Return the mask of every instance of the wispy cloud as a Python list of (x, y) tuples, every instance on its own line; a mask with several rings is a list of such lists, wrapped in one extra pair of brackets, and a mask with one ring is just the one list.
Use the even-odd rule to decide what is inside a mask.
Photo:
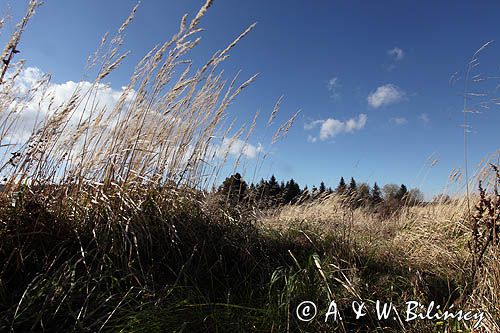
[(404, 125), (408, 123), (408, 120), (406, 118), (402, 117), (395, 117), (390, 119), (391, 122), (397, 125)]
[(338, 77), (333, 77), (329, 79), (326, 86), (327, 90), (330, 92), (331, 96), (331, 97), (336, 98), (340, 97), (339, 89), (341, 86), (340, 82)]
[(430, 122), (430, 119), (427, 113), (423, 113), (419, 115), (418, 119), (422, 121), (422, 122), (427, 124), (428, 123)]
[[(355, 131), (363, 129), (365, 126), (368, 118), (366, 114), (359, 114), (358, 117), (343, 121), (337, 119), (331, 118), (324, 120), (317, 120), (307, 124), (303, 127), (307, 130), (311, 130), (319, 126), (319, 140), (324, 141), (337, 135), (343, 133), (351, 133)], [(317, 142), (318, 138), (314, 136), (308, 135), (308, 142)]]
[(404, 52), (401, 48), (397, 47), (394, 47), (394, 48), (387, 51), (387, 54), (395, 60), (398, 61), (402, 60), (404, 57)]
[(305, 124), (304, 127), (305, 130), (309, 130), (313, 129), (324, 122), (324, 120), (316, 120)]
[(307, 141), (313, 143), (317, 142), (317, 137), (310, 135), (308, 135)]
[(260, 143), (256, 146), (255, 146), (240, 139), (232, 140), (226, 137), (222, 142), (221, 146), (217, 152), (219, 156), (223, 156), (227, 154), (234, 156), (239, 156), (241, 155), (247, 158), (252, 159), (256, 158), (259, 153), (264, 151), (264, 147)]
[(397, 103), (404, 99), (406, 96), (405, 92), (395, 85), (391, 84), (385, 84), (385, 85), (378, 87), (374, 92), (370, 93), (367, 99), (369, 105), (374, 108), (379, 108), (383, 106)]

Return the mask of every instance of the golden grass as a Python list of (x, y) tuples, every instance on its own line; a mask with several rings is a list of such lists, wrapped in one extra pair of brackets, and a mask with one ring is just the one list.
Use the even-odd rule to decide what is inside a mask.
[[(133, 22), (137, 5), (113, 37), (106, 34), (97, 50), (88, 61), (89, 71), (96, 70), (89, 88), (82, 83), (64, 103), (55, 106), (49, 93), (50, 77), (44, 76), (25, 92), (18, 89), (19, 76), (25, 66), (23, 62), (13, 63), (21, 35), (39, 3), (32, 0), (23, 18), (4, 49), (0, 88), (0, 145), (3, 154), (0, 173), (8, 188), (0, 194), (2, 219), (16, 221), (18, 212), (33, 223), (34, 232), (29, 230), (22, 236), (29, 238), (37, 232), (58, 234), (53, 222), (62, 220), (72, 241), (78, 244), (75, 267), (90, 256), (81, 244), (80, 232), (88, 238), (88, 247), (96, 246), (94, 260), (106, 262), (108, 246), (125, 262), (127, 284), (134, 277), (133, 288), (150, 278), (142, 269), (142, 257), (157, 255), (152, 247), (164, 247), (167, 239), (176, 243), (176, 224), (184, 227), (186, 238), (200, 236), (183, 222), (187, 217), (214, 234), (223, 250), (205, 258), (209, 270), (222, 264), (222, 251), (234, 246), (218, 228), (230, 233), (231, 223), (239, 227), (248, 222), (243, 214), (235, 218), (207, 200), (204, 193), (192, 190), (209, 188), (216, 180), (228, 158), (228, 152), (220, 156), (217, 145), (226, 139), (233, 143), (241, 137), (246, 144), (255, 129), (258, 113), (252, 119), (249, 127), (233, 128), (228, 109), (242, 90), (255, 81), (256, 75), (237, 85), (237, 77), (230, 81), (224, 80), (221, 65), (229, 56), (229, 52), (254, 28), (253, 24), (199, 68), (195, 69), (188, 55), (200, 42), (200, 23), (213, 1), (207, 0), (191, 22), (185, 15), (181, 20), (179, 30), (171, 39), (151, 50), (137, 65), (113, 109), (104, 108), (98, 99), (99, 91), (106, 88), (105, 79), (120, 66), (129, 53), (122, 50), (125, 30)], [(366, 208), (348, 209), (342, 197), (331, 195), (284, 207), (275, 212), (263, 212), (257, 223), (259, 231), (249, 228), (254, 233), (280, 235), (278, 249), (271, 249), (294, 264), (284, 269), (278, 267), (271, 277), (286, 280), (285, 288), (300, 288), (307, 292), (311, 281), (319, 291), (326, 290), (329, 298), (335, 291), (345, 298), (360, 298), (366, 288), (362, 275), (364, 260), (371, 260), (377, 264), (386, 264), (402, 275), (384, 276), (377, 283), (382, 286), (404, 277), (403, 271), (411, 271), (411, 285), (416, 291), (423, 285), (418, 281), (425, 273), (451, 282), (462, 291), (467, 287), (471, 257), (468, 247), (471, 233), (468, 204), (477, 201), (475, 196), (435, 204), (407, 207), (396, 214), (383, 218)], [(499, 332), (500, 267), (497, 247), (492, 247), (487, 253), (472, 291), (463, 302), (486, 311), (487, 317), (483, 331)], [(10, 142), (20, 125), (20, 114), (33, 99), (46, 109), (47, 118), (41, 120), (25, 142)], [(319, 276), (308, 278), (311, 272), (293, 252), (289, 243), (307, 253), (319, 243), (330, 257), (322, 258), (315, 252), (310, 265)], [(276, 129), (271, 144), (285, 137), (298, 113)], [(27, 244), (16, 245), (7, 255), (9, 262), (25, 253), (35, 253)], [(191, 257), (179, 264), (181, 275), (199, 247), (207, 246), (203, 235), (195, 240)], [(34, 290), (34, 296), (39, 283), (50, 290), (54, 283), (48, 277), (46, 286), (35, 277), (24, 293)], [(233, 251), (250, 262), (254, 260), (247, 246)], [(265, 126), (272, 125), (282, 101), (280, 96)], [(2, 223), (7, 240), (14, 242), (12, 224)], [(121, 304), (120, 300), (101, 322), (103, 328)], [(67, 297), (58, 297), (65, 291), (58, 288), (51, 296), (63, 303)], [(264, 252), (261, 260), (272, 268), (275, 262)], [(124, 294), (112, 294), (109, 299), (127, 299), (132, 288)], [(219, 215), (220, 226), (203, 222)], [(490, 177), (483, 167), (478, 173), (481, 180)], [(290, 308), (291, 292), (287, 291), (288, 298), (280, 298)], [(61, 274), (77, 273), (62, 265)], [(235, 157), (235, 168), (239, 166), (244, 156)], [(152, 292), (143, 286), (138, 295)], [(164, 263), (158, 257), (151, 268)], [(241, 242), (248, 236), (243, 233), (236, 241)], [(336, 283), (342, 287), (338, 292), (331, 285)], [(208, 275), (198, 271), (194, 278)], [(153, 216), (143, 213), (149, 210), (154, 212)], [(70, 285), (71, 278), (61, 280)], [(23, 302), (21, 297), (15, 316)], [(406, 290), (411, 296), (420, 294)], [(295, 278), (296, 285), (287, 282)], [(284, 307), (279, 302), (278, 313)], [(392, 293), (392, 285), (385, 293)]]
[[(318, 200), (297, 205), (286, 206), (264, 217), (260, 226), (266, 230), (277, 230), (282, 233), (292, 230), (306, 230), (325, 239), (334, 235), (338, 241), (354, 245), (359, 253), (368, 253), (380, 258), (397, 263), (404, 269), (412, 271), (418, 277), (424, 275), (438, 276), (460, 289), (448, 291), (463, 296), (470, 282), (472, 256), (469, 247), (471, 239), (471, 226), (468, 217), (467, 199), (463, 197), (446, 202), (441, 202), (404, 208), (397, 214), (384, 218), (367, 208), (350, 209), (344, 204), (345, 198), (333, 194)], [(480, 278), (472, 293), (455, 301), (466, 307), (485, 310), (485, 326), (475, 331), (486, 332), (497, 332), (500, 323), (498, 305), (500, 301), (500, 269), (497, 245), (489, 249), (484, 265), (478, 274)], [(469, 200), (474, 203), (479, 199), (473, 195)], [(420, 289), (418, 279), (414, 280), (415, 288)]]
[[(150, 183), (159, 185), (171, 182), (201, 188), (208, 188), (216, 181), (215, 177), (227, 159), (220, 151), (221, 142), (239, 140), (246, 127), (235, 130), (229, 120), (228, 108), (238, 95), (257, 78), (257, 74), (238, 85), (235, 77), (230, 83), (224, 79), (221, 65), (228, 57), (230, 52), (256, 25), (251, 25), (223, 50), (216, 52), (201, 68), (195, 69), (187, 56), (199, 43), (201, 30), (198, 26), (212, 2), (208, 0), (189, 24), (185, 15), (182, 19), (179, 30), (171, 39), (150, 51), (139, 63), (113, 109), (109, 110), (103, 107), (98, 99), (99, 91), (108, 87), (102, 81), (120, 66), (129, 53), (121, 51), (124, 41), (123, 32), (133, 20), (138, 7), (134, 7), (132, 12), (113, 37), (105, 35), (97, 51), (88, 61), (89, 69), (98, 69), (89, 89), (83, 85), (76, 89), (70, 99), (61, 105), (53, 105), (42, 89), (50, 84), (47, 76), (23, 95), (16, 88), (18, 77), (23, 68), (23, 63), (4, 65), (2, 72), (8, 74), (2, 88), (0, 119), (3, 125), (0, 134), (4, 157), (14, 153), (16, 158), (5, 161), (1, 171), (9, 186), (16, 187), (20, 184), (69, 183), (79, 185), (91, 182), (108, 186), (112, 183), (133, 186)], [(11, 139), (20, 125), (19, 117), (25, 105), (34, 99), (43, 108), (48, 108), (47, 119), (41, 119), (28, 141), (14, 143)], [(13, 54), (21, 34), (38, 3), (33, 1), (4, 52)], [(295, 117), (278, 129), (273, 141), (287, 133)], [(245, 145), (250, 138), (256, 123), (257, 113), (244, 138)], [(244, 157), (242, 151), (235, 160), (238, 167)], [(274, 118), (279, 108), (278, 102), (269, 119)]]

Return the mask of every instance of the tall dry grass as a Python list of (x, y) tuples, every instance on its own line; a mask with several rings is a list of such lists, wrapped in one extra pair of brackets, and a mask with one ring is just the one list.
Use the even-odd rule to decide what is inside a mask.
[[(250, 331), (273, 332), (310, 331), (390, 331), (427, 332), (435, 329), (456, 332), (471, 329), (467, 323), (380, 323), (371, 317), (361, 322), (347, 316), (343, 323), (300, 322), (293, 316), (294, 306), (307, 298), (321, 305), (335, 298), (344, 311), (354, 299), (382, 299), (401, 304), (407, 299), (436, 300), (484, 309), (488, 316), (481, 331), (498, 332), (499, 276), (498, 247), (488, 247), (471, 292), (464, 293), (469, 283), (471, 254), (467, 247), (472, 232), (466, 216), (466, 199), (408, 208), (383, 219), (368, 209), (345, 207), (343, 198), (334, 195), (265, 213), (253, 209), (228, 211), (209, 200), (203, 190), (215, 183), (229, 157), (229, 151), (220, 152), (220, 142), (248, 142), (257, 123), (257, 113), (248, 127), (234, 128), (228, 109), (240, 92), (255, 80), (256, 75), (241, 83), (224, 79), (222, 65), (234, 47), (254, 28), (254, 24), (196, 70), (188, 56), (200, 42), (200, 23), (213, 1), (208, 0), (190, 22), (185, 15), (175, 36), (154, 48), (139, 62), (113, 108), (106, 108), (98, 93), (109, 86), (104, 82), (123, 62), (129, 53), (123, 50), (124, 34), (137, 12), (136, 6), (114, 35), (105, 34), (96, 52), (89, 58), (88, 69), (95, 79), (89, 84), (82, 82), (67, 101), (56, 103), (50, 87), (50, 76), (42, 76), (28, 88), (18, 85), (25, 63), (17, 60), (19, 39), (40, 2), (33, 0), (4, 50), (0, 88), (0, 173), (6, 187), (0, 194), (0, 331), (129, 331), (140, 332), (169, 331)], [(44, 111), (25, 140), (17, 139), (24, 111), (34, 104)], [(271, 143), (284, 137), (297, 114), (278, 128)], [(271, 126), (282, 101), (280, 97), (265, 126)], [(242, 153), (235, 158), (235, 167), (244, 162)]]
[[(479, 329), (472, 330), (471, 325), (457, 326), (453, 323), (437, 329), (452, 332), (460, 331), (497, 332), (500, 324), (498, 308), (500, 293), (498, 287), (500, 281), (498, 255), (500, 250), (497, 235), (500, 198), (498, 194), (499, 175), (494, 163), (491, 168), (488, 161), (496, 161), (498, 156), (494, 155), (484, 162), (469, 186), (473, 188), (481, 184), (488, 189), (484, 193), (490, 204), (480, 211), (481, 196), (470, 193), (469, 197), (460, 193), (450, 200), (405, 207), (391, 215), (384, 217), (371, 208), (362, 207), (354, 209), (348, 204), (348, 197), (332, 194), (317, 200), (298, 205), (285, 206), (275, 214), (266, 217), (260, 222), (265, 230), (276, 230), (282, 234), (297, 232), (331, 242), (332, 246), (347, 245), (349, 249), (348, 254), (344, 253), (342, 258), (352, 260), (350, 264), (359, 269), (356, 273), (344, 282), (347, 289), (357, 285), (353, 281), (362, 280), (360, 267), (369, 267), (372, 260), (381, 259), (384, 264), (397, 267), (392, 276), (406, 281), (402, 297), (409, 299), (421, 299), (424, 303), (441, 298), (443, 305), (484, 311), (486, 319)], [(474, 233), (479, 233), (484, 240), (490, 239), (480, 266), (476, 263), (478, 254), (473, 251)], [(362, 295), (367, 292), (363, 286), (358, 284), (355, 294)], [(479, 219), (476, 224), (471, 222), (469, 211)], [(416, 327), (402, 325), (401, 330), (412, 330)], [(424, 331), (431, 331), (433, 326), (418, 328)], [(377, 290), (377, 282), (369, 287)], [(480, 230), (473, 231), (475, 226), (479, 225)]]
[[(99, 99), (99, 92), (108, 87), (104, 80), (121, 65), (129, 53), (123, 51), (124, 32), (133, 21), (137, 6), (113, 36), (105, 34), (98, 49), (88, 60), (89, 74), (94, 69), (95, 80), (90, 84), (81, 83), (66, 102), (54, 106), (49, 87), (49, 77), (44, 76), (25, 91), (18, 90), (20, 74), (25, 63), (14, 63), (12, 59), (21, 35), (39, 3), (31, 0), (26, 15), (18, 26), (4, 52), (8, 59), (1, 70), (6, 76), (2, 84), (1, 115), (2, 130), (0, 134), (4, 159), (1, 171), (7, 187), (15, 187), (21, 184), (75, 184), (78, 191), (86, 184), (100, 184), (106, 187), (147, 185), (182, 184), (197, 188), (210, 188), (228, 157), (228, 150), (221, 149), (222, 142), (248, 141), (255, 127), (256, 117), (249, 127), (233, 128), (227, 109), (241, 92), (256, 79), (257, 74), (239, 84), (236, 77), (229, 81), (224, 79), (221, 65), (230, 55), (231, 50), (256, 26), (251, 25), (224, 49), (215, 53), (203, 66), (195, 69), (188, 55), (201, 41), (199, 24), (213, 1), (207, 1), (191, 22), (186, 15), (182, 18), (178, 32), (168, 41), (155, 47), (137, 64), (128, 84), (122, 91), (113, 108), (109, 110)], [(39, 119), (29, 138), (23, 142), (12, 140), (21, 125), (20, 116), (29, 103), (36, 103), (49, 116), (45, 119)], [(290, 128), (293, 119), (278, 129), (273, 141)], [(236, 160), (238, 165), (244, 157), (241, 151)], [(273, 111), (272, 119), (279, 108), (279, 103)]]
[[(176, 331), (186, 325), (175, 318), (203, 316), (212, 308), (201, 304), (234, 301), (225, 296), (232, 290), (248, 290), (221, 277), (242, 275), (252, 279), (261, 279), (267, 268), (259, 269), (254, 256), (265, 256), (250, 224), (234, 218), (219, 208), (207, 206), (203, 190), (210, 188), (228, 161), (231, 143), (247, 144), (255, 127), (257, 114), (249, 127), (234, 128), (228, 108), (240, 93), (256, 79), (256, 75), (238, 84), (238, 77), (228, 80), (224, 79), (222, 65), (234, 47), (255, 27), (254, 23), (199, 68), (195, 68), (188, 55), (201, 41), (200, 23), (213, 2), (207, 0), (192, 20), (186, 15), (181, 18), (178, 32), (169, 40), (155, 47), (139, 62), (113, 108), (107, 108), (99, 93), (109, 88), (105, 81), (123, 62), (130, 53), (123, 51), (124, 33), (133, 20), (139, 7), (134, 7), (130, 15), (113, 35), (105, 34), (98, 48), (88, 60), (87, 73), (95, 73), (93, 82), (80, 82), (68, 99), (58, 104), (48, 76), (39, 77), (27, 87), (20, 81), (26, 62), (18, 60), (20, 38), (40, 2), (32, 0), (5, 49), (0, 88), (0, 173), (4, 183), (0, 195), (0, 257), (2, 261), (0, 272), (0, 330), (21, 331), (94, 331), (124, 329), (151, 331), (159, 324)], [(31, 107), (39, 109), (39, 115), (27, 139), (22, 137), (24, 112)], [(284, 136), (293, 122), (293, 118), (278, 129), (273, 142)], [(174, 315), (158, 318), (154, 313), (171, 309)], [(240, 164), (244, 158), (241, 150), (234, 164)], [(221, 327), (218, 318), (207, 327)], [(278, 103), (270, 118), (275, 117), (279, 107)], [(238, 259), (249, 263), (240, 268)]]

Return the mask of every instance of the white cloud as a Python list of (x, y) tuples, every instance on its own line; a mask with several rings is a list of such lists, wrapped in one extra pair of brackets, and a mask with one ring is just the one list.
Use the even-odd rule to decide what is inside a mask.
[[(80, 96), (86, 95), (94, 84), (86, 81), (78, 82), (68, 81), (60, 84), (48, 83), (44, 96), (39, 89), (31, 99), (23, 105), (19, 104), (11, 107), (16, 109), (19, 114), (16, 118), (15, 131), (11, 131), (10, 136), (5, 138), (10, 144), (21, 144), (27, 141), (35, 130), (41, 127), (46, 120), (57, 110), (68, 101), (78, 88)], [(227, 155), (236, 157), (241, 155), (249, 159), (255, 159), (259, 153), (264, 152), (264, 148), (260, 143), (256, 146), (239, 139), (233, 140), (227, 138), (218, 144), (214, 144), (209, 150), (216, 153), (217, 157), (222, 158)], [(104, 84), (99, 84), (93, 87), (95, 96), (91, 98), (90, 102), (96, 101), (93, 109), (99, 111), (105, 108), (107, 114), (115, 107), (125, 89), (119, 90), (114, 89)], [(21, 72), (15, 87), (20, 95), (24, 94), (38, 84), (45, 74), (38, 68), (30, 67)], [(92, 107), (85, 107), (85, 101), (76, 108), (65, 129), (65, 135), (71, 136), (80, 119), (89, 119)], [(182, 154), (182, 160), (186, 162), (192, 154), (193, 148), (189, 146)], [(135, 97), (136, 92), (132, 90), (126, 97), (124, 110)], [(116, 126), (112, 119), (105, 126), (109, 130)], [(172, 117), (171, 122), (177, 122), (179, 126), (183, 126), (181, 119)], [(154, 122), (156, 118), (152, 117), (146, 122)], [(91, 118), (95, 118), (98, 112), (95, 111)]]
[(349, 119), (345, 124), (345, 132), (353, 132), (353, 131), (362, 129), (366, 125), (367, 119), (367, 115), (365, 114), (360, 114), (357, 120), (354, 118)]
[(223, 157), (227, 155), (231, 155), (237, 157), (241, 155), (247, 158), (252, 159), (256, 158), (258, 154), (264, 151), (264, 147), (260, 143), (256, 146), (255, 146), (240, 139), (233, 140), (229, 138), (225, 138), (220, 146), (217, 151), (217, 155), (220, 157)]
[(332, 77), (327, 83), (327, 89), (331, 94), (332, 97), (337, 98), (340, 96), (338, 90), (341, 86), (339, 82), (339, 81), (338, 77)]
[(345, 126), (345, 123), (336, 119), (332, 118), (327, 118), (322, 124), (320, 130), (320, 139), (323, 141), (330, 137), (332, 137), (342, 132)]
[(397, 47), (395, 47), (392, 49), (387, 51), (387, 54), (392, 57), (397, 61), (399, 61), (403, 59), (404, 57), (404, 52), (401, 48)]
[[(322, 142), (337, 135), (343, 133), (351, 133), (357, 130), (361, 130), (366, 125), (367, 119), (367, 114), (361, 114), (356, 118), (352, 118), (346, 121), (341, 121), (333, 118), (329, 118), (325, 120), (317, 120), (305, 125), (305, 130), (310, 130), (320, 125), (319, 138)], [(313, 143), (317, 141), (316, 137), (309, 135), (308, 137), (308, 141)]]
[(408, 123), (408, 120), (406, 118), (402, 117), (394, 117), (396, 118), (391, 118), (391, 122), (392, 122), (397, 125), (404, 125)]
[(310, 135), (308, 135), (307, 141), (313, 143), (317, 142), (317, 137)]
[(427, 113), (423, 113), (417, 118), (420, 120), (425, 123), (429, 123), (430, 121), (430, 119)]
[(309, 123), (307, 123), (304, 125), (304, 129), (306, 130), (310, 130), (314, 128), (323, 123), (323, 120), (316, 120)]
[[(57, 110), (71, 99), (76, 90), (79, 90), (81, 96), (86, 95), (92, 87), (95, 95), (91, 98), (97, 102), (94, 106), (94, 110), (100, 110), (105, 108), (108, 113), (112, 110), (122, 95), (123, 90), (116, 90), (104, 84), (99, 84), (95, 85), (91, 82), (83, 81), (78, 83), (73, 81), (68, 81), (60, 84), (52, 83), (48, 83), (45, 92), (40, 89), (36, 90), (31, 99), (24, 103), (11, 105), (11, 108), (18, 113), (15, 124), (16, 128), (7, 139), (9, 143), (16, 144), (23, 143), (29, 138), (33, 131), (37, 129)], [(33, 67), (28, 67), (21, 72), (16, 82), (15, 88), (20, 96), (26, 94), (43, 80), (45, 74), (40, 69)], [(91, 107), (85, 105), (85, 100), (76, 109), (69, 122), (69, 127), (77, 124), (80, 119), (85, 119), (89, 117), (91, 112)], [(134, 93), (133, 90), (126, 98), (127, 104), (133, 99)]]
[(406, 94), (405, 92), (395, 85), (391, 84), (387, 84), (378, 87), (374, 92), (370, 93), (367, 99), (369, 105), (374, 108), (378, 108), (382, 106), (387, 105), (393, 104), (399, 102), (405, 98)]

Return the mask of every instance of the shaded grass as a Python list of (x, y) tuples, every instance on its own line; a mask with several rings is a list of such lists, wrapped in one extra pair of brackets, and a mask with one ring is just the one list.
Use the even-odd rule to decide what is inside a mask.
[[(0, 290), (0, 329), (19, 331), (65, 331), (182, 332), (246, 332), (278, 332), (293, 331), (310, 332), (336, 328), (342, 331), (371, 331), (385, 327), (385, 331), (400, 331), (396, 322), (379, 323), (373, 315), (360, 321), (352, 318), (350, 307), (352, 300), (385, 300), (400, 304), (409, 299), (426, 301), (439, 300), (446, 304), (455, 299), (453, 282), (438, 275), (419, 275), (418, 271), (374, 250), (368, 251), (333, 232), (321, 236), (306, 226), (285, 231), (266, 230), (257, 226), (254, 218), (246, 212), (233, 209), (231, 216), (224, 207), (207, 206), (202, 193), (189, 190), (146, 190), (135, 195), (144, 198), (136, 209), (127, 208), (118, 198), (120, 193), (107, 193), (95, 202), (88, 202), (83, 214), (75, 213), (75, 203), (65, 202), (65, 206), (48, 201), (40, 203), (37, 195), (27, 189), (17, 195), (14, 206), (3, 205), (0, 255), (3, 263)], [(324, 314), (331, 300), (335, 300), (344, 316), (343, 325), (318, 319), (307, 323), (297, 321), (294, 308), (304, 300), (314, 301)], [(99, 200), (115, 202), (114, 206), (103, 205)]]

